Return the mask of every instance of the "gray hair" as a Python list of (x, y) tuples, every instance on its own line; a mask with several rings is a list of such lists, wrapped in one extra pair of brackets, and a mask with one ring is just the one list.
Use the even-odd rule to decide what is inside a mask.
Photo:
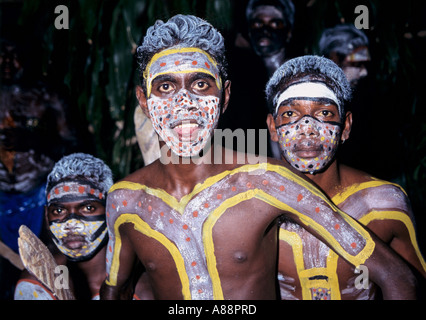
[(358, 29), (352, 24), (341, 24), (343, 25), (338, 25), (332, 28), (325, 29), (323, 32), (319, 41), (319, 54), (326, 57), (330, 57), (331, 52), (335, 52), (341, 56), (345, 56), (351, 53), (355, 49), (362, 46), (368, 46), (369, 42), (367, 37), (364, 32)]
[(329, 59), (323, 57), (311, 55), (305, 55), (287, 61), (278, 68), (268, 82), (266, 86), (266, 97), (270, 113), (274, 113), (276, 101), (278, 94), (284, 91), (291, 83), (298, 82), (296, 80), (301, 80), (306, 77), (311, 77), (323, 82), (333, 91), (337, 98), (340, 105), (339, 112), (341, 117), (344, 117), (344, 104), (351, 99), (351, 87), (342, 69)]
[(246, 18), (248, 22), (250, 20), (256, 7), (261, 6), (265, 6), (269, 5), (275, 7), (282, 12), (284, 20), (289, 28), (292, 29), (294, 25), (295, 15), (295, 6), (291, 0), (250, 0), (246, 8)]
[(112, 173), (109, 167), (101, 160), (91, 155), (83, 153), (75, 153), (63, 157), (56, 163), (47, 178), (46, 196), (52, 188), (57, 184), (63, 181), (75, 180), (76, 179), (88, 181), (90, 183), (99, 188), (102, 193), (107, 193), (113, 183)]
[(218, 30), (214, 28), (211, 24), (204, 20), (195, 16), (178, 14), (169, 19), (166, 23), (158, 19), (153, 26), (149, 27), (142, 43), (137, 49), (137, 59), (139, 68), (141, 84), (146, 94), (146, 83), (142, 76), (150, 60), (156, 53), (173, 46), (195, 47), (206, 51), (217, 63), (222, 80), (226, 80), (227, 76), (227, 64), (225, 54), (225, 50), (224, 39)]

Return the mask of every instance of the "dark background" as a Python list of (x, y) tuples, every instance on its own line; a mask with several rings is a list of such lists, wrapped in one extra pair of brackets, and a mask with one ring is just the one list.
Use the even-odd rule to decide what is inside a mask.
[[(247, 1), (215, 0), (138, 0), (105, 1), (87, 0), (64, 0), (60, 1), (32, 0), (10, 1), (0, 0), (0, 37), (14, 40), (22, 49), (25, 75), (45, 83), (63, 96), (68, 105), (68, 118), (78, 133), (81, 151), (91, 153), (101, 158), (111, 166), (117, 181), (144, 164), (134, 134), (133, 114), (136, 107), (134, 88), (138, 83), (134, 57), (135, 50), (147, 28), (157, 19), (165, 20), (178, 13), (197, 15), (206, 19), (219, 29), (225, 37), (230, 62), (238, 60), (242, 50), (249, 54), (249, 48), (236, 48), (235, 42), (238, 32), (243, 38), (247, 34), (244, 11)], [(318, 40), (323, 29), (342, 23), (353, 23), (358, 15), (354, 13), (356, 5), (366, 5), (369, 10), (369, 28), (364, 30), (370, 41), (371, 64), (368, 77), (361, 84), (354, 98), (359, 107), (354, 112), (354, 128), (352, 137), (343, 147), (344, 162), (364, 170), (382, 179), (398, 183), (405, 189), (411, 200), (416, 217), (419, 241), (424, 253), (425, 244), (426, 176), (426, 80), (426, 2), (410, 0), (393, 2), (383, 0), (357, 1), (317, 0), (295, 1), (296, 12), (295, 25), (287, 57), (316, 53)], [(53, 12), (57, 5), (66, 5), (69, 10), (69, 30), (58, 30), (53, 26), (57, 15)], [(259, 81), (254, 73), (243, 80), (252, 85)], [(237, 71), (231, 68), (230, 79), (238, 79)], [(239, 103), (239, 97), (232, 96), (230, 107)], [(234, 120), (228, 115), (228, 123)]]

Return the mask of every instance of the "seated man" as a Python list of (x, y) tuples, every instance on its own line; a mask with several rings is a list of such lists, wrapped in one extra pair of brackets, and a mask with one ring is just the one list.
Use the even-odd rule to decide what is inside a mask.
[[(282, 158), (317, 184), (332, 200), (341, 209), (366, 226), (393, 249), (424, 276), (426, 265), (417, 245), (413, 217), (407, 196), (400, 186), (372, 177), (368, 174), (340, 164), (336, 159), (336, 151), (339, 145), (349, 138), (352, 122), (351, 112), (345, 112), (344, 104), (350, 97), (350, 85), (341, 69), (329, 59), (316, 56), (302, 56), (288, 61), (279, 68), (269, 82), (266, 89), (270, 112), (268, 116), (268, 124), (272, 139), (279, 142), (282, 153)], [(279, 279), (282, 299), (374, 299), (377, 286), (372, 282), (357, 285), (356, 278), (361, 275), (354, 272), (354, 267), (338, 257), (327, 245), (313, 236), (291, 219), (285, 219), (281, 226), (279, 238)], [(341, 231), (341, 226), (337, 223), (334, 228)]]
[[(74, 295), (77, 299), (99, 299), (99, 289), (105, 277), (105, 269), (106, 245), (108, 241), (105, 211), (105, 204), (107, 192), (113, 183), (112, 173), (108, 166), (101, 160), (87, 154), (76, 153), (64, 157), (56, 163), (48, 177), (46, 190), (47, 204), (45, 208), (45, 213), (50, 236), (57, 248), (55, 257), (58, 263), (65, 263), (70, 270), (69, 285), (73, 287)], [(15, 291), (15, 300), (49, 300), (57, 298), (34, 276), (26, 271), (17, 284)], [(52, 273), (55, 270), (47, 270)]]
[[(228, 105), (230, 94), (230, 83), (227, 79), (223, 36), (207, 22), (197, 17), (178, 15), (166, 22), (158, 21), (148, 29), (142, 45), (138, 49), (142, 86), (137, 88), (137, 96), (144, 113), (149, 116), (160, 139), (161, 157), (148, 166), (138, 170), (114, 185), (109, 191), (106, 210), (110, 239), (107, 251), (107, 277), (101, 291), (101, 299), (118, 299), (120, 291), (131, 275), (134, 261), (139, 260), (145, 266), (155, 299), (276, 299), (277, 219), (282, 215), (292, 218), (328, 244), (353, 265), (365, 264), (371, 271), (369, 275), (383, 287), (387, 298), (414, 298), (414, 278), (407, 266), (390, 250), (356, 222), (333, 205), (324, 194), (310, 184), (307, 179), (280, 160), (258, 161), (253, 164), (253, 158), (222, 148), (221, 143), (210, 144), (220, 116)], [(338, 231), (334, 225), (341, 225)]]

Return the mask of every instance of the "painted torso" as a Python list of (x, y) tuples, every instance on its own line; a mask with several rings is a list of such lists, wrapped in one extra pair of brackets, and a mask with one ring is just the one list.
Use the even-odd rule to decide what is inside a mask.
[[(281, 225), (279, 237), (280, 241), (280, 257), (294, 257), (280, 260), (278, 277), (282, 299), (289, 300), (302, 299), (306, 300), (317, 299), (329, 300), (348, 299), (374, 299), (376, 291), (375, 285), (370, 281), (367, 289), (362, 288), (356, 289), (355, 280), (361, 273), (355, 273), (354, 268), (342, 259), (338, 259), (337, 255), (322, 242), (310, 234), (300, 226), (289, 220), (285, 220)], [(415, 233), (412, 221), (412, 215), (408, 199), (399, 186), (383, 181), (373, 179), (371, 181), (353, 185), (332, 198), (333, 202), (342, 210), (366, 226), (381, 239), (389, 245), (393, 238), (392, 228), (384, 228), (383, 224), (387, 221), (394, 220), (404, 224), (410, 235), (411, 241), (420, 260), (422, 260), (415, 238)]]
[[(246, 165), (215, 175), (196, 185), (192, 192), (177, 200), (162, 189), (152, 189), (142, 184), (124, 181), (112, 186), (107, 199), (107, 215), (110, 237), (107, 253), (107, 284), (115, 286), (122, 261), (120, 254), (122, 243), (130, 241), (138, 257), (146, 268), (157, 299), (274, 299), (274, 274), (276, 251), (276, 219), (283, 212), (289, 212), (292, 218), (299, 219), (326, 238), (336, 248), (355, 264), (367, 257), (372, 249), (368, 235), (358, 229), (347, 237), (333, 227), (343, 219), (329, 207), (330, 202), (307, 182), (281, 166), (266, 165)], [(349, 229), (356, 228), (346, 216)], [(182, 287), (180, 293), (172, 289)]]

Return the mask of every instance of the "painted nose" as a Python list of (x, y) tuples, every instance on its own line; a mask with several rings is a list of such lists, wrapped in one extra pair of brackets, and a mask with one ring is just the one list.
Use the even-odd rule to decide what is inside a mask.
[(173, 106), (175, 110), (177, 113), (182, 112), (184, 112), (193, 111), (197, 109), (197, 105), (196, 100), (191, 94), (188, 90), (180, 90), (173, 99)]
[(296, 126), (296, 130), (298, 131), (298, 135), (297, 133), (298, 138), (316, 137), (319, 135), (319, 131), (316, 124), (314, 122), (311, 118), (304, 116), (299, 122)]
[(85, 227), (83, 223), (79, 220), (73, 219), (71, 219), (66, 222), (65, 222), (63, 227), (64, 231), (78, 233), (84, 232), (83, 231)]

